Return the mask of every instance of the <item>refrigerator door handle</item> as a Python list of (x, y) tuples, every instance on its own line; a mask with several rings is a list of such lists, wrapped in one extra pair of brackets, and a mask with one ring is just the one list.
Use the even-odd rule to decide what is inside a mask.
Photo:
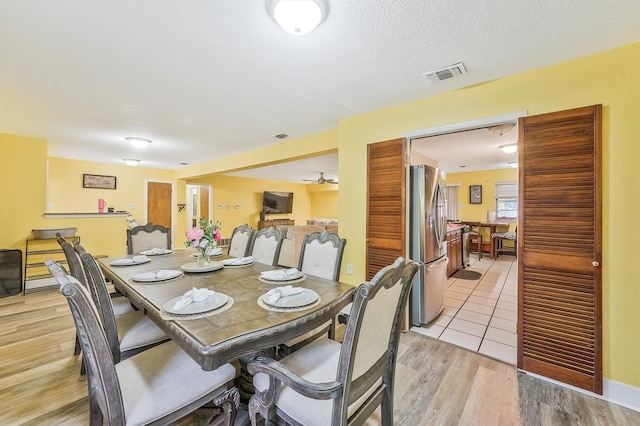
[(435, 228), (437, 240), (441, 245), (444, 241), (446, 230), (447, 223), (446, 218), (446, 203), (444, 195), (444, 191), (442, 185), (438, 182), (436, 187), (435, 202), (435, 210), (436, 226)]

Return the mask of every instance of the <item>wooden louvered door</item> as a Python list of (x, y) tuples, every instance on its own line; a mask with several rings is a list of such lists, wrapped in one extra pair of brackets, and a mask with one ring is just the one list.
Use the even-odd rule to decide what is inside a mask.
[(368, 145), (367, 212), (367, 238), (366, 279), (370, 280), (382, 268), (393, 263), (398, 256), (405, 256), (406, 214), (406, 155), (407, 143), (405, 139), (396, 139)]
[(559, 112), (522, 118), (519, 122), (519, 200), (521, 213), (518, 227), (519, 271), (518, 368), (597, 393), (602, 394), (601, 282), (601, 105)]

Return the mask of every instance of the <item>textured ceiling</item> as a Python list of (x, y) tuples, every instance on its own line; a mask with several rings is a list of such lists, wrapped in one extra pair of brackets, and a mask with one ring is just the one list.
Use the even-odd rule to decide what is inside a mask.
[[(297, 38), (284, 32), (268, 17), (265, 0), (206, 0), (125, 0), (0, 0), (0, 132), (48, 139), (50, 156), (123, 164), (122, 158), (140, 158), (142, 166), (174, 169), (231, 155), (278, 142), (272, 136), (286, 132), (292, 139), (337, 127), (339, 119), (625, 45), (640, 40), (640, 2), (636, 0), (545, 0), (480, 2), (473, 0), (329, 0), (330, 9), (326, 20), (312, 33)], [(462, 61), (469, 72), (460, 78), (435, 83), (427, 82), (422, 73)], [(154, 140), (143, 152), (129, 148), (123, 138), (136, 135)], [(320, 165), (295, 179), (316, 178)]]

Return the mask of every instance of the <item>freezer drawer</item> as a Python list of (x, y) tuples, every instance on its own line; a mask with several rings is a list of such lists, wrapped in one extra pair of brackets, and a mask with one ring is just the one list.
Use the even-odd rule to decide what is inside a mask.
[(415, 326), (420, 326), (428, 323), (438, 316), (444, 308), (444, 303), (446, 299), (447, 287), (447, 274), (448, 258), (445, 256), (431, 263), (421, 265), (419, 270), (414, 277), (412, 284), (411, 307), (411, 324)]

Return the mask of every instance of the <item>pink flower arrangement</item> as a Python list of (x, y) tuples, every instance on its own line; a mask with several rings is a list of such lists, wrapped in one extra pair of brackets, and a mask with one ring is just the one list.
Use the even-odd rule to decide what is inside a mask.
[(185, 246), (190, 247), (197, 248), (202, 254), (206, 255), (209, 250), (216, 247), (217, 243), (221, 240), (221, 225), (219, 221), (214, 222), (201, 219), (199, 222), (199, 226), (191, 229), (186, 232), (187, 241), (185, 241)]

